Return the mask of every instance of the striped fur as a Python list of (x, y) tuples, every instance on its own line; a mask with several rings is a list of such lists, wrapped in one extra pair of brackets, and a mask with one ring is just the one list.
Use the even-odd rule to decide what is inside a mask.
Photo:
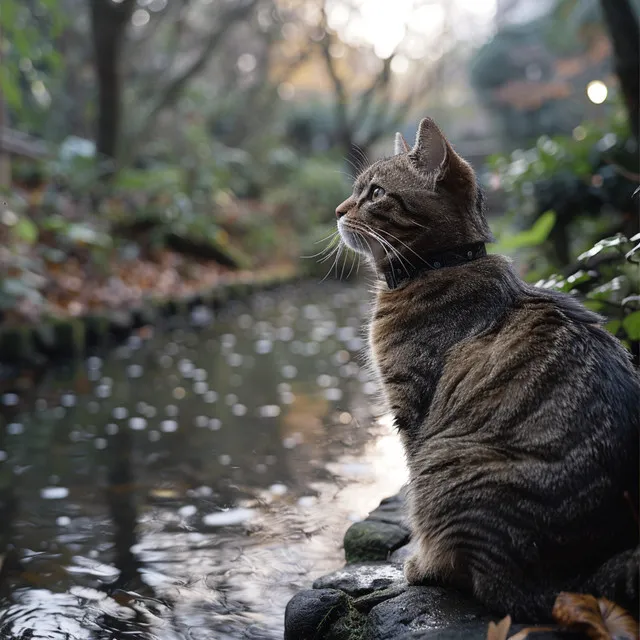
[[(640, 380), (622, 346), (601, 327), (601, 319), (570, 297), (525, 285), (505, 258), (493, 255), (459, 266), (424, 272), (394, 290), (379, 284), (369, 331), (371, 360), (405, 446), (410, 474), (410, 511), (417, 551), (404, 568), (409, 583), (435, 580), (466, 588), (499, 613), (536, 620), (549, 618), (556, 594), (561, 590), (583, 590), (609, 597), (636, 611), (638, 602), (638, 507), (640, 404)], [(414, 147), (370, 166), (357, 178), (352, 196), (337, 209), (339, 230), (345, 243), (366, 253), (379, 273), (390, 257), (416, 265), (427, 252), (492, 238), (484, 216), (484, 202), (473, 173), (430, 120), (422, 120)]]

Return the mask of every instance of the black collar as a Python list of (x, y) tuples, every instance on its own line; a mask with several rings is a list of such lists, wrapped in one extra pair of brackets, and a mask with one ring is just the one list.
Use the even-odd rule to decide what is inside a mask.
[(469, 262), (487, 255), (485, 244), (482, 241), (458, 246), (448, 250), (426, 254), (419, 265), (414, 265), (405, 260), (401, 261), (396, 258), (392, 259), (389, 264), (382, 272), (389, 288), (395, 289), (405, 282), (410, 280), (422, 272), (456, 266)]

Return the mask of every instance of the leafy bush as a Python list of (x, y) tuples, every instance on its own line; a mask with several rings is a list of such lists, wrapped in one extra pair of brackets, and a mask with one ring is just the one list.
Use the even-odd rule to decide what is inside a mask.
[(578, 257), (577, 267), (566, 277), (556, 275), (540, 281), (536, 284), (544, 288), (549, 288), (579, 296), (587, 307), (603, 315), (608, 319), (606, 327), (611, 333), (620, 339), (633, 354), (637, 365), (639, 364), (640, 348), (640, 233), (629, 239), (620, 234), (600, 241), (590, 249)]
[[(503, 246), (520, 250), (522, 258), (529, 263), (529, 269), (541, 277), (570, 262), (572, 256), (582, 253), (599, 238), (621, 232), (630, 237), (638, 231), (632, 194), (637, 185), (634, 179), (638, 174), (637, 144), (629, 138), (622, 112), (618, 112), (608, 126), (606, 133), (594, 125), (586, 124), (576, 127), (571, 136), (540, 137), (533, 148), (515, 151), (507, 156), (495, 156), (489, 161), (498, 177), (507, 199), (508, 213), (498, 234)], [(519, 234), (513, 239), (514, 230)]]
[(333, 218), (336, 206), (348, 195), (349, 187), (339, 168), (339, 163), (330, 157), (313, 157), (302, 161), (298, 169), (292, 174), (287, 182), (267, 195), (267, 202), (274, 207), (291, 222), (295, 229), (304, 234), (317, 225), (325, 223)]

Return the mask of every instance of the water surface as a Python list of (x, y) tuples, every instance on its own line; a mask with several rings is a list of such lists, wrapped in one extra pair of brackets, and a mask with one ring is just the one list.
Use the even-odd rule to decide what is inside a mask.
[(376, 420), (375, 388), (362, 365), (362, 325), (368, 306), (366, 290), (358, 287), (329, 284), (284, 289), (229, 306), (214, 319), (208, 309), (196, 309), (190, 319), (151, 333), (146, 329), (106, 357), (92, 356), (75, 368), (51, 371), (35, 388), (1, 396), (0, 466), (0, 638), (190, 640), (282, 637), (282, 617), (285, 603), (296, 591), (310, 586), (314, 578), (343, 565), (342, 536), (350, 523), (365, 516), (382, 498), (398, 490), (406, 477), (400, 444), (384, 420)]

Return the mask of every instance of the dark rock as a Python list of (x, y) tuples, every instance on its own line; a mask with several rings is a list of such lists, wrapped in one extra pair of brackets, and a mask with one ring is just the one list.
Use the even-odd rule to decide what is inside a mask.
[(344, 538), (345, 557), (348, 563), (374, 561), (385, 561), (393, 551), (409, 541), (409, 531), (405, 527), (380, 521), (365, 520), (354, 524), (347, 531)]
[(429, 631), (443, 629), (454, 626), (466, 625), (478, 621), (489, 622), (488, 612), (479, 604), (454, 590), (437, 587), (425, 587), (411, 586), (403, 593), (376, 606), (370, 611), (367, 622), (365, 636), (366, 640), (389, 640), (398, 638), (401, 634), (410, 631)]
[(330, 589), (315, 589), (300, 592), (291, 599), (285, 608), (285, 631), (284, 640), (315, 640), (322, 637), (324, 629), (328, 629), (332, 622), (349, 614), (348, 598), (342, 591)]
[(353, 606), (362, 613), (367, 613), (375, 606), (389, 599), (394, 598), (402, 593), (407, 589), (407, 585), (404, 583), (397, 583), (385, 589), (377, 590), (354, 599)]
[(371, 520), (396, 524), (408, 528), (408, 522), (406, 510), (406, 503), (404, 493), (400, 493), (383, 500), (377, 508), (368, 515), (367, 520)]
[(393, 636), (394, 640), (486, 640), (487, 636), (488, 622), (481, 621), (476, 622), (460, 624), (450, 626), (445, 629), (435, 629), (424, 631), (415, 631), (402, 634), (398, 636)]
[(317, 579), (313, 585), (313, 589), (338, 589), (354, 597), (360, 596), (378, 590), (385, 589), (395, 583), (404, 583), (404, 575), (401, 566), (397, 564), (381, 563), (355, 563)]
[[(456, 625), (443, 629), (408, 632), (394, 638), (394, 640), (486, 640), (488, 624), (487, 622), (475, 622), (466, 624)], [(586, 636), (573, 632), (556, 630), (554, 631), (528, 631), (527, 640), (581, 640), (586, 639)], [(513, 625), (509, 632), (509, 637), (516, 634), (522, 629), (529, 628), (525, 625)]]
[(389, 557), (390, 562), (405, 564), (403, 563), (413, 554), (415, 547), (410, 541), (409, 543), (395, 550)]

